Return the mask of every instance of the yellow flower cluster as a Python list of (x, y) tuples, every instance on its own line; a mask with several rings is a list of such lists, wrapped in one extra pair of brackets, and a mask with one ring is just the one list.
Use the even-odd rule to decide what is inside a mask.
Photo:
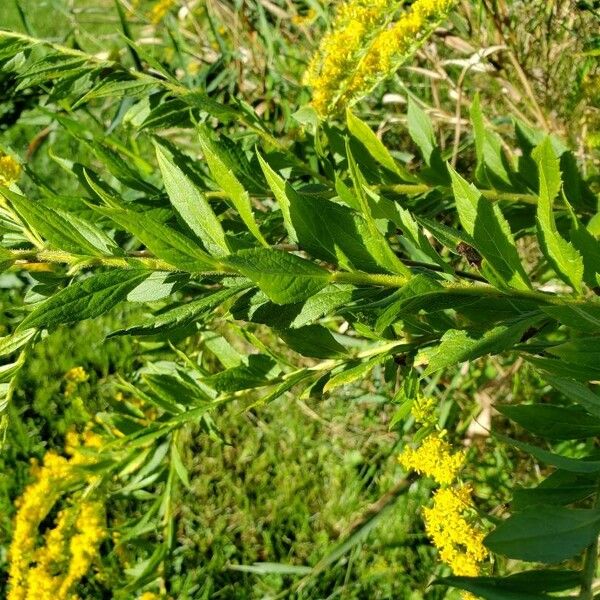
[(17, 502), (17, 511), (9, 554), (9, 589), (7, 600), (77, 600), (71, 590), (89, 569), (99, 544), (106, 535), (103, 523), (103, 513), (101, 503), (83, 501), (58, 513), (54, 527), (46, 532), (43, 546), (38, 547), (39, 527), (68, 487), (82, 477), (76, 467), (94, 462), (88, 450), (101, 445), (101, 437), (89, 430), (80, 435), (72, 431), (67, 435), (66, 451), (70, 458), (64, 457), (53, 451), (47, 452), (41, 465), (34, 463), (32, 469), (34, 480), (25, 490)]
[(339, 7), (330, 32), (324, 36), (318, 49), (310, 63), (304, 79), (305, 84), (313, 88), (312, 106), (321, 114), (326, 114), (334, 109), (342, 92), (344, 83), (355, 66), (366, 39), (375, 30), (385, 24), (386, 16), (398, 4), (392, 0), (348, 0)]
[(455, 575), (464, 576), (478, 576), (480, 563), (488, 557), (488, 552), (483, 543), (484, 534), (474, 526), (469, 516), (473, 509), (471, 497), (472, 489), (467, 485), (450, 488), (441, 488), (434, 495), (432, 507), (424, 509), (424, 518), (427, 533), (439, 551), (441, 560), (450, 566)]
[(76, 583), (87, 573), (96, 554), (99, 545), (106, 535), (103, 525), (103, 510), (99, 503), (84, 502), (60, 512), (56, 521), (56, 526), (45, 535), (45, 546), (36, 551), (34, 558), (35, 564), (27, 571), (26, 584), (22, 589), (21, 597), (27, 600), (76, 600), (77, 596), (72, 591)]
[(70, 471), (68, 460), (54, 452), (46, 452), (42, 466), (34, 464), (32, 470), (36, 480), (27, 487), (17, 503), (18, 510), (15, 520), (12, 540), (9, 553), (10, 562), (9, 573), (10, 590), (8, 596), (8, 600), (27, 600), (33, 596), (28, 596), (28, 574), (30, 565), (33, 560), (38, 528), (60, 496), (61, 488), (69, 479)]
[[(435, 492), (432, 507), (424, 509), (424, 518), (427, 534), (440, 553), (440, 559), (451, 568), (454, 574), (464, 576), (475, 576), (479, 574), (480, 565), (488, 556), (488, 552), (483, 543), (484, 535), (475, 524), (473, 517), (472, 490), (469, 485), (462, 485), (456, 482), (458, 474), (464, 462), (465, 456), (464, 451), (454, 452), (445, 437), (446, 430), (429, 435), (417, 449), (407, 449), (399, 457), (399, 462), (407, 469), (411, 469), (431, 477), (439, 484), (443, 486)], [(463, 600), (475, 600), (471, 594), (464, 593)]]
[(0, 151), (0, 184), (4, 186), (9, 186), (18, 180), (21, 172), (21, 166), (10, 156), (5, 154)]
[(442, 19), (446, 16), (457, 0), (416, 0), (396, 21), (391, 20), (400, 3), (390, 0), (348, 0), (339, 10), (331, 32), (324, 37), (317, 52), (310, 63), (304, 82), (313, 88), (312, 106), (322, 115), (337, 111), (368, 93), (374, 86), (392, 73), (415, 52)]
[(445, 431), (433, 433), (429, 435), (417, 449), (408, 448), (403, 451), (398, 458), (401, 465), (408, 470), (412, 470), (430, 477), (441, 484), (451, 484), (455, 479), (464, 462), (464, 451), (452, 452), (452, 448), (446, 439), (444, 439)]
[(435, 414), (436, 402), (434, 398), (419, 395), (414, 401), (411, 408), (411, 413), (417, 423), (424, 425), (433, 425), (437, 419), (437, 415)]
[(78, 384), (86, 382), (89, 378), (89, 376), (83, 367), (79, 366), (72, 368), (65, 373), (64, 378), (67, 382), (64, 393), (66, 397), (72, 396), (75, 392), (77, 388)]
[(88, 571), (97, 553), (98, 547), (106, 535), (102, 505), (98, 503), (84, 502), (79, 505), (79, 512), (75, 525), (76, 532), (69, 542), (70, 560), (67, 572), (61, 584), (58, 597), (60, 600), (67, 599), (69, 592), (73, 587)]
[(158, 0), (152, 7), (149, 14), (150, 19), (153, 24), (159, 24), (163, 20), (165, 16), (169, 11), (175, 4), (175, 0)]

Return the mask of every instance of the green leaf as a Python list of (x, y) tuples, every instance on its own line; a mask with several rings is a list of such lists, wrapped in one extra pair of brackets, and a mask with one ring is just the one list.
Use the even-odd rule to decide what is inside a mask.
[(109, 337), (123, 335), (135, 335), (139, 336), (156, 335), (185, 327), (204, 318), (210, 314), (212, 310), (230, 298), (246, 288), (246, 286), (240, 286), (232, 288), (225, 289), (196, 300), (190, 301), (159, 314), (153, 316), (140, 324), (112, 332)]
[(380, 231), (372, 215), (371, 209), (365, 192), (366, 182), (357, 165), (353, 157), (348, 138), (346, 141), (346, 152), (350, 174), (353, 182), (355, 195), (358, 200), (362, 215), (366, 222), (368, 239), (366, 240), (373, 254), (379, 263), (391, 272), (410, 278), (411, 274), (410, 270), (403, 264), (391, 249), (388, 242), (384, 236)]
[(554, 151), (550, 138), (546, 137), (542, 143), (536, 147), (532, 154), (538, 167), (539, 177), (539, 194), (537, 216), (538, 235), (543, 253), (558, 275), (576, 291), (581, 293), (584, 270), (583, 259), (577, 250), (569, 243), (561, 237), (556, 227), (553, 209), (553, 203), (560, 191), (561, 185), (560, 162)]
[(579, 382), (571, 379), (567, 379), (546, 374), (543, 374), (544, 378), (549, 384), (568, 398), (584, 407), (590, 414), (600, 418), (600, 397), (586, 386)]
[(514, 490), (511, 505), (515, 511), (539, 504), (565, 505), (584, 500), (595, 493), (598, 485), (597, 476), (591, 475), (584, 475), (556, 470), (536, 487), (532, 488), (518, 488)]
[(597, 274), (600, 274), (600, 241), (583, 225), (571, 210), (572, 227), (570, 233), (570, 240), (573, 246), (581, 255), (584, 265), (584, 273), (583, 277), (587, 285), (592, 289), (597, 287)]
[(493, 187), (511, 187), (511, 179), (508, 171), (500, 137), (494, 132), (485, 126), (483, 115), (481, 110), (479, 93), (477, 93), (470, 108), (470, 115), (474, 133), (477, 159), (477, 177), (482, 183), (490, 185)]
[(275, 361), (269, 356), (257, 354), (248, 355), (248, 365), (244, 364), (230, 368), (216, 374), (204, 378), (203, 382), (219, 392), (233, 392), (246, 389), (251, 389), (265, 386), (270, 384), (270, 379), (274, 371), (277, 367)]
[(26, 223), (45, 238), (54, 247), (71, 253), (98, 256), (116, 254), (119, 250), (115, 243), (101, 230), (91, 223), (73, 214), (54, 208), (46, 203), (30, 201), (26, 198), (3, 187), (1, 194), (8, 198), (16, 210)]
[(408, 122), (408, 128), (410, 136), (419, 148), (426, 163), (430, 165), (432, 156), (437, 147), (434, 133), (431, 121), (424, 111), (418, 105), (412, 98), (409, 99), (407, 116)]
[(524, 355), (525, 359), (539, 369), (563, 378), (574, 379), (578, 381), (586, 382), (596, 380), (600, 380), (600, 366), (581, 365), (577, 363), (568, 362), (562, 358), (561, 360), (552, 358)]
[(472, 239), (477, 250), (485, 260), (487, 267), (491, 269), (497, 278), (507, 286), (522, 290), (530, 289), (530, 284), (520, 260), (510, 227), (497, 204), (493, 204), (482, 196), (477, 189), (466, 181), (451, 168), (452, 187), (461, 223), (463, 227)]
[(547, 348), (547, 353), (558, 357), (565, 362), (576, 364), (581, 367), (597, 368), (600, 363), (600, 337), (591, 337), (589, 338), (579, 338)]
[(514, 559), (551, 564), (560, 562), (573, 557), (581, 552), (595, 540), (600, 532), (600, 511), (596, 509), (571, 509), (558, 506), (538, 505), (515, 514), (502, 523), (483, 541), (491, 551)]
[(305, 250), (315, 257), (332, 263), (369, 272), (389, 271), (389, 264), (381, 255), (380, 246), (381, 240), (379, 235), (373, 244), (369, 226), (365, 218), (352, 209), (332, 201), (301, 194), (295, 190), (270, 168), (268, 164), (261, 158), (265, 175), (280, 205), (288, 235), (297, 241), (301, 249)]
[(241, 297), (231, 308), (234, 318), (268, 325), (275, 329), (299, 328), (313, 323), (324, 316), (328, 315), (338, 308), (347, 306), (361, 294), (352, 286), (344, 284), (332, 284), (325, 287), (302, 303), (290, 304), (283, 307), (270, 301), (262, 291), (253, 291)]
[(179, 167), (174, 163), (164, 147), (156, 144), (156, 153), (166, 190), (172, 204), (188, 227), (195, 233), (212, 255), (217, 256), (223, 256), (229, 253), (229, 249), (222, 226), (205, 197)]
[(115, 306), (122, 300), (126, 298), (127, 294), (148, 277), (151, 272), (136, 270), (113, 270), (108, 272), (100, 273), (74, 283), (38, 305), (34, 309), (19, 325), (17, 330), (21, 331), (30, 328), (48, 328), (59, 324), (72, 323), (100, 316)]
[(584, 410), (547, 404), (532, 404), (530, 405), (494, 405), (498, 411), (535, 435), (551, 439), (583, 439), (600, 435), (600, 419), (595, 419)]
[(573, 458), (553, 453), (533, 445), (510, 438), (501, 434), (495, 433), (495, 437), (514, 447), (515, 447), (532, 456), (542, 462), (551, 465), (568, 472), (575, 473), (586, 473), (591, 474), (600, 472), (600, 460), (591, 460), (587, 458)]
[(262, 235), (253, 214), (250, 196), (238, 179), (231, 168), (224, 159), (219, 150), (219, 144), (213, 140), (206, 128), (201, 126), (198, 129), (202, 150), (212, 175), (214, 179), (219, 186), (227, 195), (233, 204), (248, 229), (263, 246), (268, 247), (268, 244)]
[(403, 168), (396, 162), (385, 146), (366, 123), (353, 114), (351, 110), (347, 108), (346, 113), (346, 118), (348, 129), (353, 136), (364, 146), (372, 157), (380, 164), (406, 181), (411, 181), (415, 179)]
[(431, 120), (412, 98), (409, 98), (407, 118), (409, 134), (420, 150), (424, 160), (429, 168), (422, 171), (421, 175), (425, 178), (434, 183), (444, 185), (449, 182), (448, 169), (446, 164), (442, 158), (440, 150), (436, 142)]
[(273, 193), (282, 212), (284, 223), (290, 242), (295, 243), (298, 241), (297, 235), (293, 226), (290, 211), (290, 201), (286, 189), (286, 183), (270, 166), (258, 152), (257, 156), (266, 180)]
[(261, 249), (260, 248), (241, 251), (226, 258), (224, 263), (250, 279), (274, 302), (278, 304), (289, 304), (302, 301), (312, 296), (325, 287), (330, 280), (329, 272), (313, 263), (290, 253), (272, 249)]
[(556, 592), (569, 590), (579, 586), (581, 581), (581, 574), (576, 571), (542, 570), (533, 570), (502, 577), (468, 577), (452, 576), (441, 579), (434, 582), (468, 591), (486, 600), (550, 600), (558, 598), (543, 592)]
[(145, 213), (109, 208), (93, 207), (99, 212), (107, 216), (126, 230), (134, 235), (157, 257), (186, 272), (198, 272), (215, 270), (217, 264), (215, 259), (206, 253), (196, 242), (185, 235), (155, 220), (150, 213)]
[(576, 304), (574, 303), (562, 306), (558, 305), (552, 305), (540, 307), (542, 311), (561, 323), (569, 327), (590, 333), (596, 331), (600, 331), (600, 304), (593, 302), (582, 303)]
[(431, 357), (424, 375), (428, 375), (440, 369), (459, 363), (477, 358), (487, 354), (496, 354), (510, 349), (521, 340), (524, 333), (537, 321), (532, 318), (526, 320), (522, 320), (510, 325), (503, 324), (486, 331), (476, 333), (462, 330), (449, 330), (442, 336), (441, 341), (435, 352)]
[(389, 356), (389, 352), (378, 355), (355, 366), (350, 366), (330, 378), (325, 385), (323, 389), (324, 392), (329, 392), (338, 387), (351, 383), (356, 380), (366, 376), (372, 369), (386, 360)]
[(346, 355), (346, 349), (335, 339), (330, 330), (323, 326), (318, 324), (312, 324), (301, 328), (282, 330), (278, 331), (279, 335), (290, 349), (304, 356), (324, 359), (327, 358), (339, 358)]

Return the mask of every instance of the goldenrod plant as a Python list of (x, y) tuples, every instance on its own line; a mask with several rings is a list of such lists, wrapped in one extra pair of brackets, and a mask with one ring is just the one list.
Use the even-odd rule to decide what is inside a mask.
[(326, 34), (311, 61), (305, 77), (306, 84), (313, 88), (311, 102), (318, 113), (324, 116), (342, 110), (368, 94), (377, 84), (397, 71), (399, 67), (409, 59), (447, 15), (455, 4), (455, 0), (416, 0), (411, 4), (394, 0), (349, 0), (340, 4), (331, 31)]
[[(350, 0), (340, 4), (296, 92), (308, 105), (271, 113), (273, 98), (252, 104), (234, 95), (244, 85), (221, 63), (187, 69), (192, 58), (202, 65), (210, 51), (227, 55), (227, 43), (212, 11), (234, 9), (176, 2), (130, 3), (114, 0), (120, 47), (92, 53), (77, 38), (41, 39), (29, 25), (27, 32), (0, 30), (0, 69), (7, 102), (18, 112), (24, 94), (35, 106), (18, 118), (44, 127), (22, 153), (6, 146), (0, 158), (0, 259), (5, 285), (23, 291), (24, 303), (11, 315), (0, 342), (0, 409), (3, 440), (22, 437), (28, 398), (17, 398), (24, 371), (48, 339), (88, 322), (101, 323), (106, 340), (134, 339), (134, 366), (121, 374), (106, 366), (97, 389), (103, 405), (82, 399), (99, 374), (75, 361), (60, 376), (60, 402), (77, 408), (80, 419), (61, 450), (51, 430), (43, 460), (32, 465), (16, 501), (7, 558), (6, 596), (9, 600), (252, 597), (239, 583), (199, 582), (183, 563), (184, 546), (214, 541), (209, 526), (201, 537), (189, 524), (200, 509), (183, 504), (201, 473), (204, 444), (215, 443), (242, 480), (263, 450), (240, 454), (215, 421), (231, 407), (265, 433), (260, 411), (294, 400), (311, 419), (323, 421), (308, 404), (334, 398), (350, 413), (356, 388), (387, 407), (385, 446), (395, 468), (393, 485), (345, 529), (332, 549), (313, 548), (304, 562), (239, 564), (225, 558), (226, 568), (242, 577), (276, 576), (280, 598), (318, 598), (317, 581), (335, 564), (349, 566), (328, 592), (337, 596), (349, 576), (355, 548), (407, 498), (423, 524), (415, 536), (440, 560), (411, 598), (482, 598), (490, 600), (594, 599), (598, 594), (600, 379), (600, 242), (597, 157), (519, 110), (492, 120), (477, 91), (463, 95), (464, 70), (454, 88), (454, 144), (441, 144), (433, 112), (412, 92), (400, 116), (404, 145), (387, 144), (371, 127), (358, 102), (424, 48), (441, 24), (456, 21), (458, 34), (473, 11), (489, 9), (488, 3), (441, 0)], [(250, 3), (260, 24), (288, 19), (293, 27), (311, 27), (313, 10), (323, 17), (323, 7), (311, 1), (302, 14), (287, 13), (283, 3)], [(475, 387), (470, 404), (462, 402), (461, 386), (473, 365), (503, 382), (500, 393)], [(141, 31), (171, 38), (174, 61), (147, 50), (130, 14), (142, 20)], [(188, 31), (204, 31), (210, 32), (211, 47), (197, 57)], [(36, 168), (37, 144), (46, 144), (53, 171)], [(282, 93), (288, 83), (270, 83), (265, 95)], [(482, 466), (491, 459), (499, 463), (492, 477)], [(376, 481), (377, 462), (360, 476)], [(387, 597), (374, 583), (370, 597)], [(519, 396), (522, 378), (534, 383)]]

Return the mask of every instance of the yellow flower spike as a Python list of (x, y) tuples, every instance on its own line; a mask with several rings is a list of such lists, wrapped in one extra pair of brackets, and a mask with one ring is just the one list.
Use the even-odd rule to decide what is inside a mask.
[(417, 0), (394, 21), (394, 16), (403, 3), (396, 0), (347, 0), (338, 10), (331, 30), (322, 40), (319, 48), (311, 60), (304, 82), (313, 89), (312, 106), (323, 116), (340, 110), (346, 105), (358, 100), (405, 62), (427, 38), (437, 25), (449, 12), (457, 0)]
[(449, 484), (454, 481), (463, 465), (465, 456), (464, 451), (453, 452), (449, 443), (444, 439), (445, 431), (429, 435), (417, 449), (407, 448), (399, 455), (398, 460), (406, 470), (412, 470), (432, 478), (439, 484)]
[(99, 544), (106, 535), (102, 505), (96, 502), (83, 502), (76, 506), (58, 512), (54, 527), (45, 533), (43, 547), (37, 547), (40, 525), (58, 501), (67, 487), (82, 477), (76, 466), (93, 463), (96, 458), (82, 451), (83, 447), (95, 448), (101, 445), (101, 438), (88, 429), (81, 435), (73, 431), (68, 433), (65, 444), (69, 460), (53, 451), (47, 452), (41, 465), (33, 460), (31, 471), (34, 481), (28, 485), (16, 503), (17, 508), (9, 554), (9, 588), (7, 600), (76, 600), (76, 596), (72, 594), (72, 588), (85, 575), (95, 558)]
[(151, 8), (149, 17), (151, 22), (157, 26), (164, 18), (169, 11), (175, 4), (175, 0), (158, 0)]
[(419, 396), (419, 397), (415, 399), (411, 408), (411, 413), (417, 423), (424, 425), (433, 425), (437, 419), (437, 415), (435, 414), (435, 410), (437, 403), (434, 398), (430, 397)]
[(69, 544), (70, 558), (68, 570), (60, 587), (59, 598), (65, 598), (74, 585), (85, 576), (97, 555), (99, 545), (107, 535), (104, 525), (104, 517), (102, 504), (95, 502), (82, 502), (79, 507), (79, 513), (75, 525), (77, 532), (71, 539)]
[(14, 158), (0, 151), (0, 184), (7, 187), (14, 183), (19, 179), (21, 171), (21, 167)]
[(473, 508), (471, 497), (472, 491), (469, 485), (447, 488), (441, 488), (434, 494), (432, 507), (424, 509), (424, 518), (426, 531), (433, 543), (439, 551), (441, 560), (449, 566), (455, 575), (464, 576), (477, 576), (480, 571), (480, 565), (489, 555), (488, 551), (483, 544), (484, 534), (476, 527), (472, 518)]

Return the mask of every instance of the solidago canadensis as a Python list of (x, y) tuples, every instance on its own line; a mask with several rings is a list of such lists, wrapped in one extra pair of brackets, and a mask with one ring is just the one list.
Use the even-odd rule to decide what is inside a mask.
[[(483, 544), (484, 534), (476, 523), (475, 512), (472, 501), (472, 490), (470, 486), (459, 482), (458, 477), (465, 460), (465, 451), (454, 451), (446, 438), (446, 430), (429, 434), (418, 448), (406, 448), (397, 459), (404, 468), (430, 477), (441, 486), (434, 494), (432, 506), (424, 509), (423, 514), (427, 534), (439, 552), (441, 560), (449, 566), (455, 575), (464, 576), (478, 576), (481, 564), (488, 558), (488, 551)], [(423, 421), (424, 402), (420, 401), (412, 408), (413, 416), (420, 417), (419, 422)], [(468, 600), (474, 597), (464, 592), (463, 599)]]
[(418, 49), (441, 21), (446, 17), (457, 0), (417, 0), (409, 7), (403, 8), (404, 2), (396, 0), (347, 0), (338, 10), (330, 32), (326, 34), (311, 61), (305, 77), (305, 82), (313, 90), (312, 105), (321, 116), (334, 113), (355, 102), (368, 93), (381, 81), (390, 75)]
[(0, 151), (0, 185), (9, 186), (18, 180), (21, 173), (21, 167), (11, 156), (7, 155)]
[(94, 462), (89, 450), (99, 447), (102, 443), (101, 437), (88, 430), (80, 436), (73, 432), (68, 435), (65, 449), (69, 459), (53, 451), (47, 452), (41, 465), (34, 464), (32, 471), (35, 480), (27, 487), (17, 503), (17, 511), (9, 554), (10, 563), (8, 600), (77, 600), (73, 591), (76, 585), (88, 572), (97, 555), (99, 545), (106, 536), (104, 509), (102, 502), (79, 498), (58, 512), (53, 527), (48, 529), (43, 536), (43, 545), (38, 546), (39, 528), (69, 487), (78, 481), (82, 476), (78, 468)]

